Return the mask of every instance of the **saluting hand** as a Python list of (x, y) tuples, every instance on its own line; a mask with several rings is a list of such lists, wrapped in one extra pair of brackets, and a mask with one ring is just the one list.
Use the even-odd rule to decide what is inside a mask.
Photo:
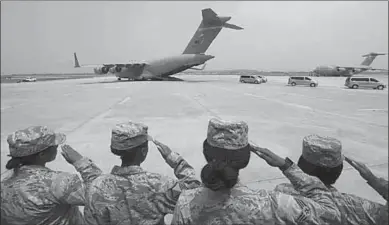
[(360, 162), (354, 160), (348, 157), (345, 157), (345, 159), (350, 165), (356, 169), (365, 180), (368, 180), (374, 177), (374, 175), (368, 167), (364, 164)]
[(167, 156), (172, 152), (170, 148), (169, 147), (154, 139), (153, 141), (154, 143), (157, 147), (157, 148), (160, 152), (162, 156), (166, 159)]
[(285, 159), (272, 152), (272, 151), (266, 148), (262, 148), (251, 144), (251, 146), (253, 149), (255, 154), (256, 154), (267, 162), (270, 166), (275, 167), (280, 167), (284, 165), (285, 163)]
[(72, 164), (81, 159), (82, 159), (82, 155), (80, 154), (70, 146), (66, 144), (65, 144), (61, 146), (62, 151), (61, 153), (62, 155), (68, 163)]

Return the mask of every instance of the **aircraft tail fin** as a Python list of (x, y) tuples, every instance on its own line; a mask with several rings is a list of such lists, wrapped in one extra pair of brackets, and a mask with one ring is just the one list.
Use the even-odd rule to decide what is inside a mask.
[(366, 58), (362, 61), (361, 65), (364, 66), (370, 66), (377, 56), (382, 55), (387, 55), (387, 53), (375, 53), (374, 52), (361, 56)]
[(75, 63), (74, 67), (76, 68), (80, 68), (81, 67), (78, 60), (76, 53), (74, 51), (74, 59)]
[(183, 54), (201, 54), (205, 53), (213, 41), (217, 36), (220, 32), (222, 28), (226, 28), (238, 30), (242, 30), (243, 28), (235, 25), (227, 23), (232, 17), (221, 17), (216, 14), (212, 9), (208, 8), (202, 10), (202, 20), (199, 26), (186, 48), (183, 52)]

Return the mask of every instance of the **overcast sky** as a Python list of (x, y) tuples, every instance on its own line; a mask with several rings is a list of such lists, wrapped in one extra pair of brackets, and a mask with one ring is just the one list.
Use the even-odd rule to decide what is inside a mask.
[[(244, 27), (244, 30), (223, 29), (206, 52), (217, 57), (207, 63), (207, 69), (248, 69), (289, 71), (294, 70), (311, 70), (316, 66), (325, 64), (358, 65), (363, 59), (361, 55), (372, 51), (381, 52), (388, 52), (388, 2), (356, 1), (340, 2), (336, 1), (316, 2), (311, 1), (301, 2), (292, 1), (288, 2), (275, 1), (271, 2), (258, 1), (246, 2), (237, 1), (221, 2), (154, 2), (146, 1), (142, 2), (124, 1), (50, 2), (46, 1), (32, 2), (1, 2), (1, 72), (6, 74), (11, 73), (71, 72), (78, 70), (73, 68), (73, 51), (77, 52), (81, 64), (126, 62), (130, 60), (145, 60), (177, 54), (181, 54), (201, 21), (201, 9), (210, 7), (221, 16), (232, 16), (231, 23)], [(375, 60), (371, 66), (388, 69), (388, 55)], [(82, 69), (82, 71), (91, 71), (91, 69)]]

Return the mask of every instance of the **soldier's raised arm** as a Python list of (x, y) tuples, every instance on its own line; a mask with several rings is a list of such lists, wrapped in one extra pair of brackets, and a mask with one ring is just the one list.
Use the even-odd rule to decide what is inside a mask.
[(53, 188), (54, 195), (61, 201), (69, 204), (78, 205), (85, 205), (85, 194), (86, 189), (94, 179), (96, 179), (102, 172), (91, 160), (79, 154), (78, 152), (68, 145), (65, 144), (61, 146), (62, 150), (61, 154), (69, 164), (73, 165), (75, 168), (81, 175), (83, 183), (76, 174), (72, 174), (64, 173), (57, 177), (56, 178), (55, 182), (53, 182), (54, 187)]
[(164, 208), (165, 213), (173, 213), (174, 208), (177, 201), (182, 191), (199, 187), (201, 183), (195, 176), (195, 172), (192, 166), (181, 156), (177, 153), (172, 151), (169, 147), (156, 140), (153, 140), (162, 156), (165, 160), (168, 165), (173, 169), (174, 169), (174, 173), (177, 179), (168, 178), (164, 184), (162, 189), (166, 190), (164, 195), (167, 200), (166, 202), (171, 202), (172, 204)]
[(93, 161), (86, 157), (84, 157), (75, 150), (70, 146), (66, 144), (65, 144), (61, 146), (62, 150), (61, 154), (69, 164), (73, 165), (75, 168), (80, 174), (84, 182), (84, 184), (88, 186), (92, 181), (102, 174), (101, 170)]
[(279, 167), (285, 176), (289, 179), (295, 190), (299, 192), (303, 196), (294, 196), (282, 193), (283, 192), (269, 192), (269, 196), (271, 196), (272, 207), (279, 222), (284, 222), (288, 224), (298, 224), (305, 223), (314, 225), (318, 224), (332, 224), (341, 221), (341, 214), (336, 206), (331, 193), (327, 187), (317, 178), (306, 174), (295, 164), (288, 158), (283, 159), (266, 148), (260, 148), (256, 146), (252, 146), (259, 156), (267, 162), (270, 166)]
[(180, 186), (180, 188), (185, 189), (192, 189), (200, 186), (201, 182), (196, 178), (194, 168), (181, 156), (176, 152), (172, 151), (169, 147), (156, 140), (153, 140), (162, 156), (165, 160), (166, 162), (174, 171), (175, 176), (178, 178), (178, 182)]
[(348, 157), (345, 157), (345, 160), (360, 173), (361, 177), (363, 177), (371, 187), (377, 191), (387, 202), (388, 200), (388, 180), (384, 179), (385, 178), (380, 178), (374, 175), (368, 167), (364, 164)]

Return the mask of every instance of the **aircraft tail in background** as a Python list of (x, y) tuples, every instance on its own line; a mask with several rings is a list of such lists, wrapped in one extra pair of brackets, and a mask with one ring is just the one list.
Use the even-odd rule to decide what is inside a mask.
[(374, 52), (367, 54), (362, 56), (362, 57), (366, 57), (361, 64), (363, 66), (370, 66), (377, 56), (382, 55), (387, 55), (387, 53), (375, 53)]
[(80, 65), (76, 54), (74, 51), (74, 60), (75, 64), (74, 67), (76, 68), (80, 68)]
[(202, 20), (198, 28), (183, 53), (184, 54), (201, 54), (205, 53), (213, 41), (217, 36), (223, 27), (236, 30), (242, 30), (243, 28), (235, 25), (227, 23), (232, 17), (219, 17), (212, 9), (208, 8), (202, 10)]

